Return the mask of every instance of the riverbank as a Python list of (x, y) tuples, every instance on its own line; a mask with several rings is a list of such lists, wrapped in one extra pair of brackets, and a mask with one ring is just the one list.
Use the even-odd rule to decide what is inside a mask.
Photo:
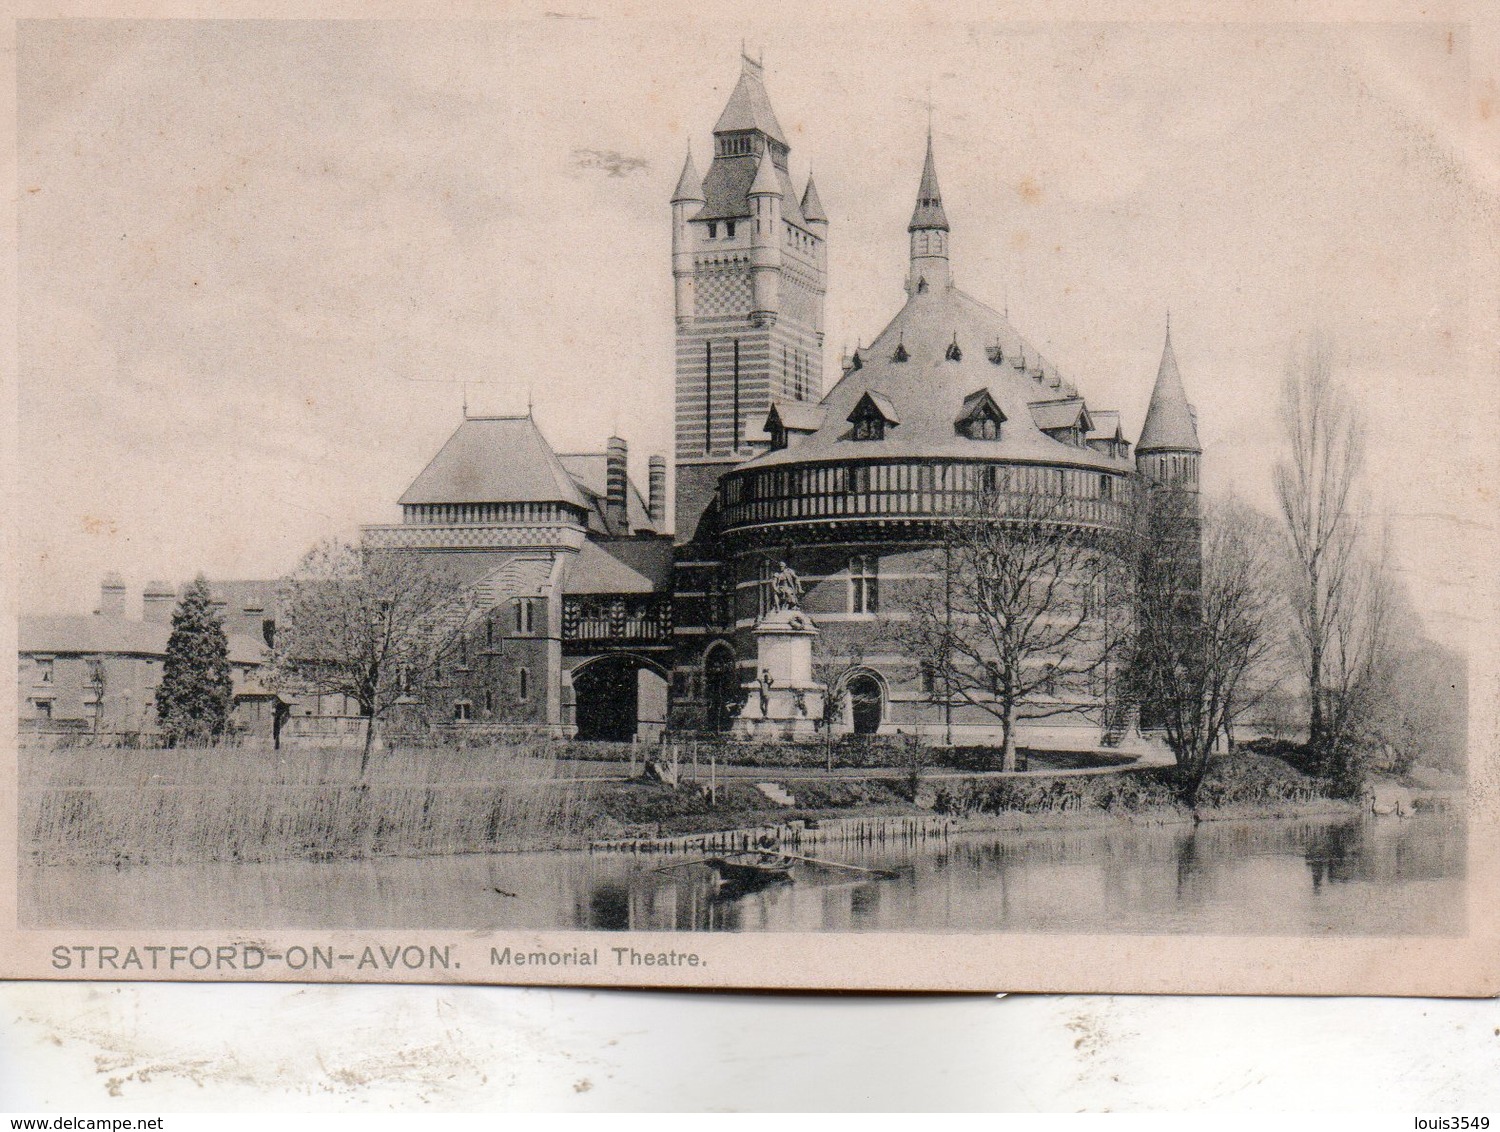
[(258, 862), (578, 849), (608, 843), (643, 843), (734, 831), (813, 829), (835, 822), (855, 822), (871, 836), (931, 819), (967, 830), (1047, 829), (1119, 822), (1163, 824), (1222, 819), (1296, 817), (1355, 812), (1357, 804), (1329, 797), (1323, 782), (1272, 756), (1243, 752), (1214, 761), (1194, 809), (1180, 803), (1170, 767), (1126, 767), (1091, 774), (1064, 768), (1049, 776), (873, 767), (853, 778), (760, 767), (753, 774), (669, 784), (649, 777), (580, 777), (557, 747), (516, 746), (477, 750), (424, 749), (381, 753), (361, 777), (357, 752), (216, 750), (23, 752), (20, 827), (23, 857), (39, 865), (137, 865)]

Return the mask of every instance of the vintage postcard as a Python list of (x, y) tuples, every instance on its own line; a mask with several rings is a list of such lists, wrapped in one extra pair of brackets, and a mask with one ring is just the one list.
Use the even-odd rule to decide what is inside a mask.
[(14, 26), (16, 420), (6, 606), (19, 663), (4, 775), (0, 976), (48, 979), (409, 981), (736, 987), (1452, 995), (1500, 994), (1496, 796), (1496, 36), (1466, 12), (1299, 21), (1035, 18), (1039, 13), (806, 10), (783, 18), (673, 5), (649, 18), (587, 4), (572, 12), (497, 7), (488, 19), (284, 19), (244, 6), (175, 19), (19, 19)]

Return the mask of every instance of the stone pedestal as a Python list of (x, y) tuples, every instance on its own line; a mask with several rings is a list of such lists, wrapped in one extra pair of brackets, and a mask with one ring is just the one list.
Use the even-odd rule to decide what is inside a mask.
[(823, 716), (825, 689), (812, 678), (812, 645), (819, 633), (810, 618), (799, 610), (777, 610), (761, 620), (753, 631), (757, 644), (757, 679), (741, 685), (747, 697), (733, 727), (739, 737), (759, 739), (784, 739), (806, 737), (816, 734)]

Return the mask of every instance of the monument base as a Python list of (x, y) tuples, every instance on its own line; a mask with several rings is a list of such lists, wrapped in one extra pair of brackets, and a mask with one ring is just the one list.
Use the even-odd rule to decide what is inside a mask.
[(735, 721), (733, 733), (740, 738), (782, 740), (810, 737), (818, 732), (824, 712), (825, 689), (812, 679), (812, 644), (819, 633), (809, 617), (799, 609), (778, 609), (763, 617), (753, 630), (757, 645), (757, 679), (741, 686), (746, 694), (743, 707)]
[(761, 688), (756, 682), (743, 685), (748, 697), (734, 724), (733, 733), (741, 739), (782, 740), (810, 738), (819, 732), (824, 709), (824, 689), (814, 683), (795, 688), (774, 686), (765, 692), (763, 707)]

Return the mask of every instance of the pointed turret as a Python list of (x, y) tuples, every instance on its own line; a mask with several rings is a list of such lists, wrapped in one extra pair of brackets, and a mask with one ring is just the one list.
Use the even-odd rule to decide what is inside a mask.
[(913, 232), (924, 229), (949, 231), (949, 224), (943, 208), (935, 167), (932, 135), (929, 130), (924, 166), (918, 192), (917, 200), (908, 231)]
[(750, 198), (759, 195), (772, 195), (780, 197), (783, 193), (769, 149), (761, 156), (754, 179), (747, 193)]
[(769, 147), (761, 156), (755, 177), (747, 193), (754, 222), (750, 259), (752, 290), (751, 323), (757, 327), (775, 324), (779, 310), (779, 286), (782, 267), (782, 189)]
[(1167, 330), (1163, 353), (1145, 421), (1137, 445), (1137, 453), (1167, 451), (1201, 453), (1193, 411), (1187, 399), (1172, 343), (1169, 323)]
[(675, 315), (680, 325), (694, 318), (696, 301), (694, 250), (690, 221), (692, 215), (704, 202), (702, 183), (697, 173), (689, 144), (682, 172), (671, 200), (672, 220), (672, 258), (674, 282)]
[(1198, 488), (1201, 451), (1194, 412), (1187, 399), (1172, 343), (1169, 322), (1161, 361), (1146, 417), (1136, 448), (1137, 468), (1147, 483), (1173, 486), (1196, 492)]
[(949, 225), (943, 207), (935, 169), (932, 135), (929, 129), (924, 166), (919, 186), (916, 203), (909, 227), (911, 263), (906, 288), (909, 297), (932, 291), (940, 293), (951, 286), (948, 246)]
[(682, 172), (671, 200), (673, 204), (688, 202), (702, 203), (704, 199), (701, 179), (697, 172), (690, 147), (689, 145)]
[(811, 171), (801, 201), (801, 209), (804, 220), (810, 224), (815, 223), (827, 224), (828, 219), (820, 200)]

